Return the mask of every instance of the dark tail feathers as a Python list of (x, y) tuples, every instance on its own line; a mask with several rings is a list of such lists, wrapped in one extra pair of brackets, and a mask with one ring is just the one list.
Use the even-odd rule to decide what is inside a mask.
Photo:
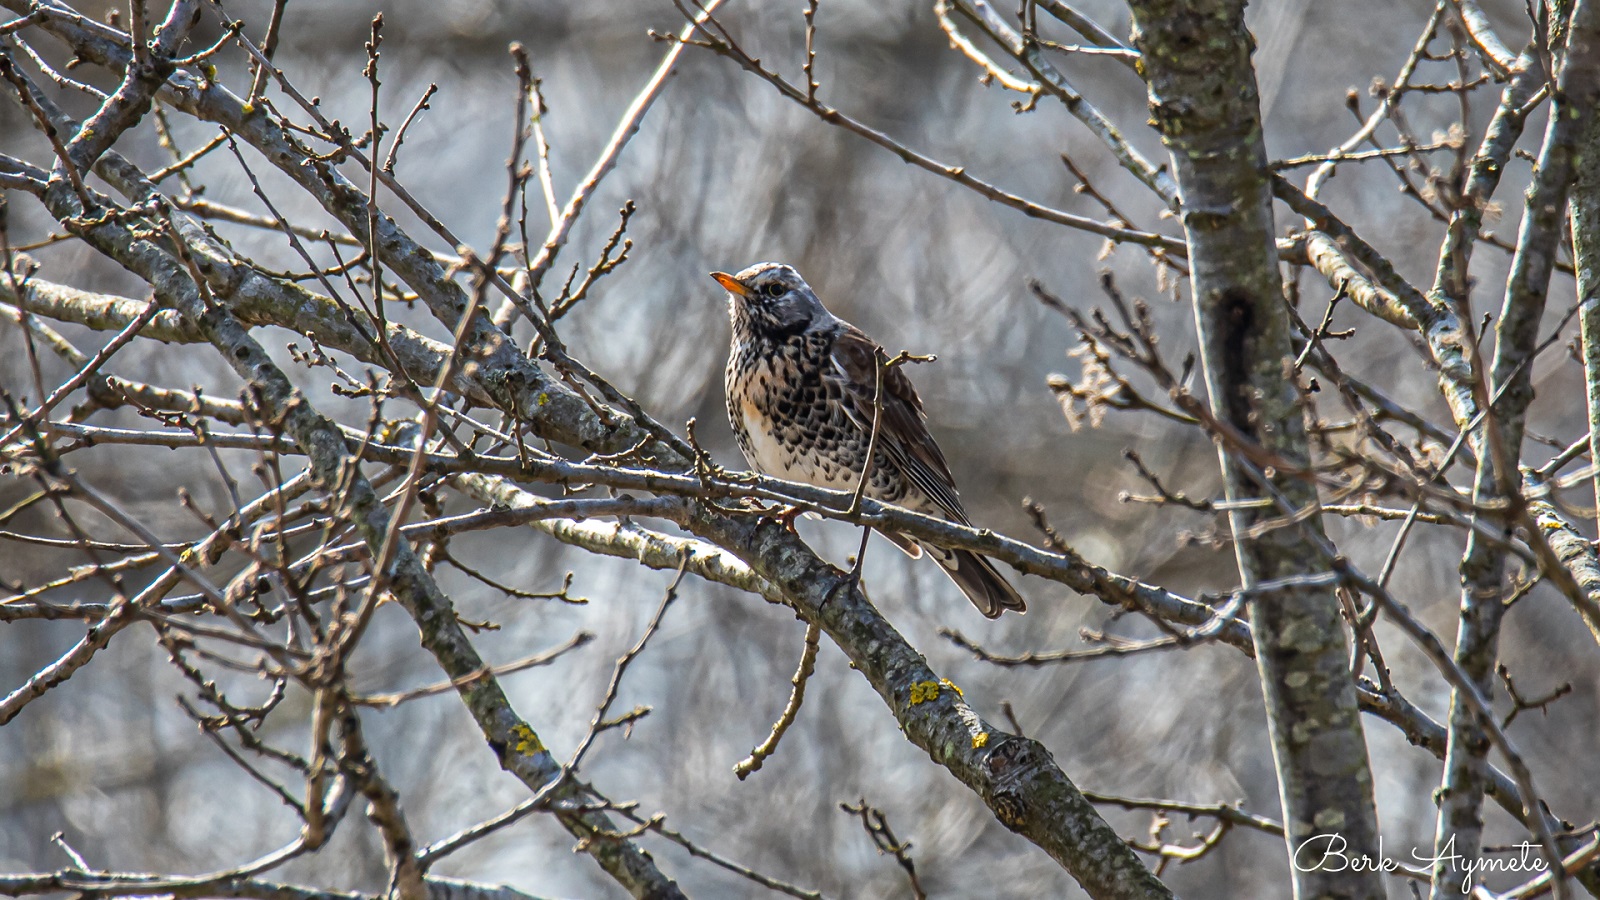
[(991, 562), (983, 556), (964, 550), (934, 552), (935, 557), (947, 574), (981, 613), (991, 619), (999, 617), (1005, 610), (1013, 610), (1019, 613), (1025, 612), (1026, 608), (1023, 598), (1011, 584), (999, 573)]

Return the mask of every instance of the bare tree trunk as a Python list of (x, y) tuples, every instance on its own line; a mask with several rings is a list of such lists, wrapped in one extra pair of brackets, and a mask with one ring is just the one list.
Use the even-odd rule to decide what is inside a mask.
[[(1273, 242), (1274, 228), (1257, 90), (1241, 3), (1223, 0), (1194, 4), (1138, 0), (1130, 4), (1153, 116), (1171, 153), (1180, 190), (1203, 365), (1213, 414), (1290, 467), (1306, 467), (1309, 457), (1303, 414), (1292, 376), (1289, 326)], [(1316, 866), (1321, 852), (1301, 848), (1314, 837), (1339, 841), (1349, 855), (1377, 853), (1377, 827), (1372, 783), (1337, 598), (1331, 586), (1308, 586), (1257, 596), (1249, 603), (1297, 897), (1382, 898), (1380, 875), (1340, 866)], [(1318, 518), (1247, 538), (1252, 525), (1283, 513), (1271, 506), (1230, 512), (1239, 566), (1245, 586), (1303, 575), (1320, 555)], [(1238, 454), (1221, 454), (1229, 501), (1280, 496), (1299, 510), (1319, 503), (1314, 484), (1280, 472), (1264, 486)]]
[[(1581, 305), (1582, 356), (1585, 372), (1591, 456), (1600, 459), (1600, 166), (1579, 166), (1571, 190), (1571, 225), (1578, 294)], [(1594, 160), (1600, 152), (1600, 124), (1591, 118), (1578, 150), (1583, 159)], [(1593, 478), (1597, 509), (1600, 510), (1600, 468)]]
[[(1494, 518), (1507, 538), (1519, 520), (1519, 465), (1527, 410), (1533, 398), (1532, 366), (1567, 199), (1597, 93), (1596, 67), (1600, 60), (1600, 4), (1586, 0), (1575, 5), (1567, 32), (1567, 51), (1555, 92), (1549, 123), (1521, 225), (1497, 327), (1491, 382), (1481, 385), (1480, 405), (1489, 411), (1482, 424), (1474, 492), (1478, 504), (1501, 501), (1508, 507)], [(1432, 896), (1435, 900), (1458, 896), (1469, 890), (1475, 875), (1466, 866), (1478, 858), (1482, 845), (1483, 778), (1489, 742), (1475, 712), (1459, 692), (1453, 692), (1449, 718), (1450, 733), (1436, 826)], [(1460, 567), (1462, 591), (1455, 660), (1485, 696), (1492, 696), (1500, 626), (1505, 609), (1502, 591), (1506, 559), (1498, 544), (1476, 529), (1471, 535)], [(1579, 278), (1592, 277), (1579, 266)]]

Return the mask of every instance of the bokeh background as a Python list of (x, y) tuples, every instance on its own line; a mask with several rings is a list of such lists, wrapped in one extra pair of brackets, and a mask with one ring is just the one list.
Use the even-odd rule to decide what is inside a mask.
[[(887, 346), (940, 357), (912, 372), (975, 521), (1021, 537), (1031, 534), (1020, 500), (1034, 497), (1078, 550), (1101, 564), (1190, 595), (1234, 586), (1231, 551), (1185, 540), (1218, 524), (1210, 515), (1122, 502), (1122, 491), (1147, 492), (1120, 453), (1132, 447), (1172, 486), (1202, 498), (1219, 490), (1214, 449), (1199, 433), (1146, 414), (1112, 414), (1097, 428), (1072, 432), (1045, 380), (1053, 371), (1077, 378), (1070, 324), (1030, 299), (1024, 280), (1035, 277), (1081, 308), (1098, 303), (1097, 273), (1110, 268), (1128, 293), (1149, 297), (1173, 360), (1194, 346), (1187, 295), (1163, 296), (1142, 253), (1008, 211), (814, 118), (726, 60), (692, 48), (574, 234), (556, 272), (596, 255), (625, 199), (636, 202), (631, 259), (564, 322), (572, 351), (673, 425), (696, 416), (701, 439), (722, 463), (740, 463), (721, 409), (726, 310), (706, 272), (772, 259), (796, 264), (830, 307)], [(773, 761), (743, 784), (730, 770), (765, 734), (786, 698), (804, 627), (780, 607), (691, 580), (658, 635), (627, 675), (617, 708), (653, 707), (628, 737), (608, 732), (584, 766), (594, 784), (728, 857), (835, 897), (909, 897), (903, 874), (837, 805), (862, 799), (886, 811), (933, 897), (1081, 897), (1072, 879), (903, 738), (871, 689), (826, 642), (799, 719)], [(277, 62), (343, 122), (366, 121), (363, 45), (373, 12), (384, 11), (383, 117), (396, 125), (430, 81), (441, 91), (405, 141), (396, 173), (425, 204), (480, 250), (490, 242), (506, 181), (515, 81), (505, 47), (524, 42), (543, 85), (557, 194), (564, 200), (665, 50), (646, 31), (677, 31), (683, 19), (667, 0), (496, 3), (491, 0), (298, 0), (290, 5)], [(1080, 629), (1149, 637), (1153, 629), (1050, 582), (1018, 576), (1030, 613), (985, 622), (933, 566), (913, 563), (875, 537), (865, 569), (879, 608), (993, 721), (1004, 699), (1082, 788), (1129, 795), (1232, 802), (1277, 818), (1278, 806), (1254, 665), (1234, 649), (1207, 647), (1037, 669), (995, 669), (937, 636), (948, 625), (1000, 653), (1083, 647)], [(227, 868), (292, 839), (293, 815), (200, 736), (173, 700), (186, 690), (148, 631), (135, 629), (0, 733), (0, 872), (41, 871), (69, 862), (49, 840), (58, 831), (98, 867), (185, 873)], [(1179, 234), (1176, 222), (1053, 100), (1025, 113), (948, 46), (928, 4), (827, 0), (817, 17), (820, 97), (915, 148), (1043, 203), (1100, 217), (1058, 158), (1067, 153), (1139, 226)], [(460, 557), (524, 589), (554, 589), (569, 570), (585, 607), (512, 599), (447, 571), (443, 581), (465, 616), (500, 624), (477, 641), (491, 661), (513, 660), (589, 629), (599, 639), (553, 665), (504, 678), (515, 705), (560, 757), (583, 736), (616, 656), (638, 638), (670, 575), (590, 557), (537, 535), (499, 532), (456, 539)], [(1345, 94), (1394, 77), (1432, 8), (1423, 2), (1289, 0), (1250, 11), (1270, 151), (1275, 158), (1329, 150), (1355, 129)], [(1508, 616), (1501, 653), (1528, 694), (1571, 681), (1575, 691), (1543, 714), (1525, 712), (1510, 729), (1559, 815), (1584, 823), (1598, 814), (1591, 755), (1598, 712), (1593, 644), (1559, 596), (1540, 587)], [(368, 733), (422, 840), (434, 840), (515, 804), (526, 792), (496, 764), (454, 695), (366, 714)], [(550, 819), (532, 818), (439, 863), (435, 871), (558, 897), (621, 896)], [(73, 462), (165, 536), (194, 537), (203, 528), (173, 502), (180, 484), (217, 509), (224, 494), (213, 471), (177, 453), (112, 446), (78, 454)], [(1383, 163), (1344, 166), (1323, 196), (1418, 284), (1429, 284), (1441, 226), (1401, 193)], [(1431, 846), (1438, 764), (1385, 723), (1366, 720), (1387, 853), (1402, 860)], [(1333, 348), (1345, 366), (1440, 423), (1449, 423), (1429, 370), (1407, 336), (1347, 308), (1334, 321), (1358, 334)], [(1167, 869), (1170, 885), (1186, 898), (1287, 897), (1282, 842), (1239, 830), (1201, 862)], [(1448, 641), (1453, 635), (1459, 532), (1427, 528), (1409, 544), (1391, 587)], [(391, 692), (438, 680), (402, 611), (385, 607), (353, 662), (358, 689)], [(1136, 75), (1103, 57), (1057, 61), (1146, 155), (1163, 158)], [(731, 2), (721, 14), (752, 54), (800, 80), (802, 3)], [(208, 348), (133, 347), (111, 366), (118, 374), (230, 396), (240, 384)], [(383, 857), (370, 829), (350, 821), (329, 850), (284, 868), (277, 878), (379, 891)], [(1582, 432), (1582, 371), (1559, 346), (1540, 360), (1532, 430), (1567, 443)], [(0, 682), (8, 691), (82, 635), (76, 623), (0, 625)], [(79, 245), (38, 250), (42, 278), (145, 297), (140, 285)], [(644, 843), (692, 895), (751, 897), (761, 890), (654, 838)], [(1442, 718), (1447, 690), (1399, 635), (1380, 627), (1391, 667), (1411, 699)], [(207, 197), (262, 212), (236, 162), (222, 151), (196, 168)], [(1338, 520), (1329, 524), (1344, 553), (1375, 571), (1396, 526)], [(80, 559), (0, 542), (0, 572), (29, 583)], [(221, 224), (218, 231), (271, 266), (298, 267), (280, 235)], [(0, 152), (48, 159), (15, 103), (0, 104)], [(331, 223), (260, 159), (250, 160), (275, 200), (297, 223)], [(1475, 257), (1479, 310), (1497, 309), (1506, 257), (1485, 247)], [(803, 520), (800, 532), (835, 562), (855, 551), (851, 528)], [(1449, 96), (1406, 108), (1422, 139), (1448, 128), (1460, 109)], [(30, 392), (19, 332), (4, 328), (0, 372), (10, 390)], [(1498, 195), (1507, 208), (1495, 229), (1513, 235), (1529, 164), (1517, 159)], [(11, 198), (12, 241), (38, 238), (50, 225), (28, 197)], [(294, 691), (264, 737), (304, 750)], [(118, 148), (153, 167), (166, 161), (147, 122)], [(1332, 292), (1312, 272), (1301, 279), (1303, 311), (1315, 322)], [(1520, 4), (1487, 4), (1514, 45), (1527, 28)], [(1080, 6), (1117, 34), (1127, 33), (1126, 8), (1097, 0)], [(233, 0), (226, 7), (260, 31), (270, 3)], [(1480, 130), (1497, 98), (1492, 86), (1475, 93), (1468, 130)], [(1151, 816), (1106, 809), (1126, 836), (1144, 837)], [(1574, 300), (1570, 277), (1553, 282), (1551, 328)], [(213, 131), (177, 116), (180, 145), (191, 150)], [(360, 422), (366, 408), (326, 394), (316, 402)], [(1491, 803), (1492, 843), (1521, 840)], [(58, 534), (49, 516), (31, 515), (10, 527)], [(230, 681), (242, 699), (263, 694), (265, 685), (241, 675)], [(427, 232), (391, 197), (385, 206), (419, 238)], [(0, 507), (26, 495), (28, 483), (0, 482)], [(222, 79), (242, 84), (240, 57), (219, 58)], [(1448, 81), (1453, 65), (1425, 62), (1421, 80)], [(1207, 828), (1178, 818), (1168, 838)], [(1531, 439), (1526, 458), (1541, 464), (1551, 453)], [(424, 314), (408, 323), (447, 339)], [(86, 347), (106, 337), (67, 328)], [(1523, 142), (1536, 150), (1542, 113)]]

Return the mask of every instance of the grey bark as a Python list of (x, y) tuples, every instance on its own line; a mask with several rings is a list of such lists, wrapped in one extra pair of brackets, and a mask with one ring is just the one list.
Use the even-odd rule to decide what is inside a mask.
[[(1203, 365), (1213, 411), (1221, 419), (1299, 469), (1309, 462), (1303, 410), (1287, 368), (1292, 360), (1288, 319), (1273, 240), (1274, 228), (1257, 89), (1250, 58), (1252, 41), (1243, 23), (1243, 3), (1224, 0), (1191, 3), (1137, 0), (1131, 4), (1152, 114), (1171, 154), (1180, 190)], [(1355, 689), (1347, 669), (1347, 646), (1337, 598), (1330, 586), (1305, 587), (1253, 600), (1249, 605), (1291, 860), (1314, 835), (1338, 834), (1351, 854), (1376, 854), (1378, 843), (1373, 790)], [(1309, 534), (1291, 526), (1235, 543), (1239, 568), (1245, 585), (1306, 574), (1307, 561), (1320, 558)], [(1294, 866), (1294, 897), (1382, 898), (1384, 891), (1379, 874), (1313, 866)], [(1229, 501), (1261, 498), (1265, 488), (1224, 452), (1222, 460)], [(1299, 509), (1319, 503), (1313, 484), (1278, 476), (1273, 486)], [(1275, 511), (1237, 509), (1229, 514), (1236, 536)], [(1320, 530), (1320, 520), (1312, 515), (1304, 527)]]
[[(1522, 503), (1518, 470), (1527, 409), (1533, 398), (1532, 364), (1569, 190), (1579, 166), (1578, 148), (1600, 94), (1600, 2), (1581, 0), (1572, 9), (1565, 57), (1554, 92), (1548, 127), (1524, 214), (1496, 328), (1495, 355), (1488, 383), (1478, 382), (1480, 405), (1489, 409), (1478, 438), (1478, 460), (1474, 492), (1479, 503), (1500, 499), (1509, 505), (1496, 522), (1508, 538), (1516, 522), (1513, 507)], [(1477, 878), (1465, 867), (1479, 858), (1483, 835), (1482, 807), (1488, 740), (1466, 700), (1453, 691), (1449, 715), (1449, 736), (1435, 834), (1432, 898), (1442, 900), (1461, 895)], [(1485, 696), (1492, 696), (1503, 603), (1504, 556), (1476, 531), (1471, 532), (1460, 568), (1462, 591), (1455, 660)], [(1458, 277), (1465, 278), (1464, 260)]]
[[(1600, 121), (1591, 119), (1578, 147), (1579, 157), (1589, 163), (1578, 167), (1570, 195), (1570, 213), (1578, 295), (1581, 307), (1582, 356), (1585, 374), (1591, 459), (1600, 459), (1600, 167), (1594, 164), (1600, 158)], [(1600, 510), (1600, 468), (1593, 479), (1597, 510)]]

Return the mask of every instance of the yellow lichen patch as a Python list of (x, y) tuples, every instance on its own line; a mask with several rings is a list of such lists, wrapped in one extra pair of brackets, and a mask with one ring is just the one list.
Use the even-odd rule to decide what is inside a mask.
[(940, 696), (940, 683), (932, 681), (921, 681), (913, 684), (910, 689), (909, 703), (915, 705), (935, 700)]
[(520, 723), (512, 728), (513, 737), (518, 738), (514, 748), (517, 753), (525, 755), (544, 752), (545, 748), (531, 728), (525, 724)]
[(986, 732), (980, 732), (972, 735), (972, 748), (979, 749), (985, 747), (989, 739), (989, 734)]
[(536, 396), (536, 405), (542, 407), (550, 402), (551, 398), (548, 392), (542, 392)]
[(960, 688), (948, 679), (940, 679), (940, 685), (953, 691), (959, 697), (964, 697), (964, 695)]

